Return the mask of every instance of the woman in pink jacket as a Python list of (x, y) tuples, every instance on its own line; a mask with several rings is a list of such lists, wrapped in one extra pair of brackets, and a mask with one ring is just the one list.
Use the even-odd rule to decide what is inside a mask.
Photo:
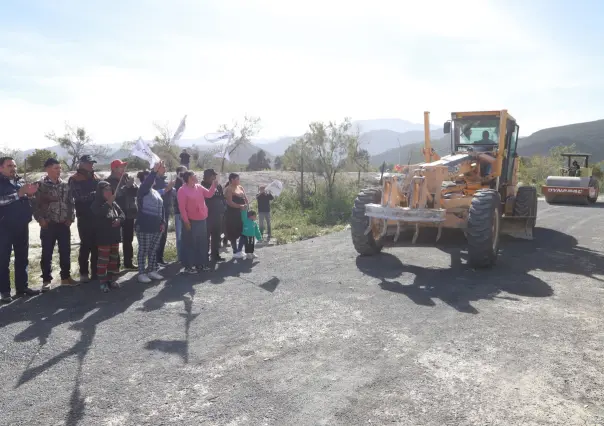
[(215, 177), (210, 188), (207, 189), (198, 183), (198, 180), (193, 171), (188, 171), (182, 174), (184, 185), (178, 190), (177, 195), (178, 204), (183, 225), (183, 233), (182, 237), (183, 245), (183, 261), (185, 268), (184, 272), (191, 274), (197, 273), (200, 271), (209, 271), (208, 237), (206, 225), (206, 220), (208, 216), (208, 209), (206, 205), (205, 198), (212, 198), (216, 189), (217, 182)]

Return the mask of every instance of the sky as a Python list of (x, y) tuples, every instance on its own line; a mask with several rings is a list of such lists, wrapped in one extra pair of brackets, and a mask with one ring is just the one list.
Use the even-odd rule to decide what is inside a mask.
[(247, 114), (261, 117), (260, 138), (302, 134), (312, 120), (396, 118), (422, 123), (424, 111), (430, 111), (433, 124), (446, 121), (452, 111), (506, 109), (519, 121), (521, 137), (543, 128), (604, 118), (603, 54), (601, 48), (604, 43), (604, 2), (579, 0), (508, 0), (428, 0), (418, 1), (386, 0), (109, 0), (0, 0), (0, 146), (36, 148), (52, 145), (44, 135), (52, 131), (62, 133), (65, 123), (86, 128), (97, 143), (113, 143), (154, 136), (154, 121), (176, 129), (183, 115), (187, 114), (187, 128), (182, 139), (200, 137)]

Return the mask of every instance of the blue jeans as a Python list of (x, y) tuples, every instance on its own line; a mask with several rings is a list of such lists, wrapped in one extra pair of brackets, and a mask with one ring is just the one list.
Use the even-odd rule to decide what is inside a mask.
[(177, 255), (178, 261), (183, 262), (182, 245), (182, 239), (183, 225), (182, 221), (181, 216), (180, 214), (176, 214), (174, 215), (175, 221), (175, 227), (176, 241)]
[(190, 220), (191, 227), (190, 231), (183, 227), (182, 236), (183, 234), (184, 264), (186, 268), (207, 266), (209, 264), (208, 241), (208, 237), (206, 224), (206, 220)]
[(14, 250), (14, 265), (15, 287), (17, 292), (26, 290), (28, 287), (28, 268), (29, 262), (28, 258), (29, 240), (29, 224), (26, 224), (16, 229), (13, 227), (0, 229), (0, 293), (6, 293), (10, 294), (10, 272), (9, 272), (11, 252)]

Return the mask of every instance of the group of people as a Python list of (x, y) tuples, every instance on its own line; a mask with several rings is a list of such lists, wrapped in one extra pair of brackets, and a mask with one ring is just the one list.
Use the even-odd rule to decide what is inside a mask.
[[(89, 155), (80, 157), (78, 170), (66, 181), (61, 178), (62, 168), (58, 160), (50, 157), (44, 164), (46, 175), (37, 183), (26, 183), (18, 176), (15, 159), (8, 157), (0, 158), (0, 302), (9, 303), (16, 297), (36, 295), (40, 290), (31, 289), (28, 282), (29, 224), (34, 219), (40, 224), (42, 292), (50, 290), (52, 279), (52, 259), (54, 248), (58, 244), (61, 285), (72, 286), (99, 280), (103, 292), (119, 287), (116, 278), (121, 266), (120, 247), (121, 243), (124, 269), (138, 269), (138, 282), (145, 283), (164, 278), (159, 272), (161, 266), (165, 266), (164, 255), (170, 218), (174, 217), (178, 261), (184, 266), (184, 273), (191, 274), (209, 271), (211, 262), (225, 261), (220, 255), (221, 246), (231, 245), (234, 259), (255, 258), (255, 241), (261, 240), (266, 224), (268, 241), (271, 235), (270, 202), (274, 197), (261, 187), (257, 197), (259, 214), (252, 210), (247, 196), (236, 173), (231, 173), (224, 188), (218, 183), (217, 174), (213, 169), (204, 170), (202, 182), (184, 165), (178, 166), (176, 179), (168, 182), (165, 164), (161, 161), (151, 169), (137, 173), (138, 183), (126, 171), (127, 163), (116, 159), (111, 164), (111, 174), (103, 180), (94, 171), (95, 160)], [(78, 259), (79, 281), (71, 278), (71, 225), (76, 220), (80, 242)], [(14, 279), (16, 295), (11, 297), (10, 260), (14, 252)], [(138, 242), (137, 265), (134, 264), (133, 241), (135, 234)], [(261, 224), (256, 223), (259, 215)]]

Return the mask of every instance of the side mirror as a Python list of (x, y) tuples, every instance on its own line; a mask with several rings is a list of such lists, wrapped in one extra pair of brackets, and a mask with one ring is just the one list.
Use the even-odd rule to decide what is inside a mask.
[(445, 134), (449, 134), (451, 130), (451, 123), (452, 122), (448, 121), (444, 123), (443, 128), (443, 133)]

